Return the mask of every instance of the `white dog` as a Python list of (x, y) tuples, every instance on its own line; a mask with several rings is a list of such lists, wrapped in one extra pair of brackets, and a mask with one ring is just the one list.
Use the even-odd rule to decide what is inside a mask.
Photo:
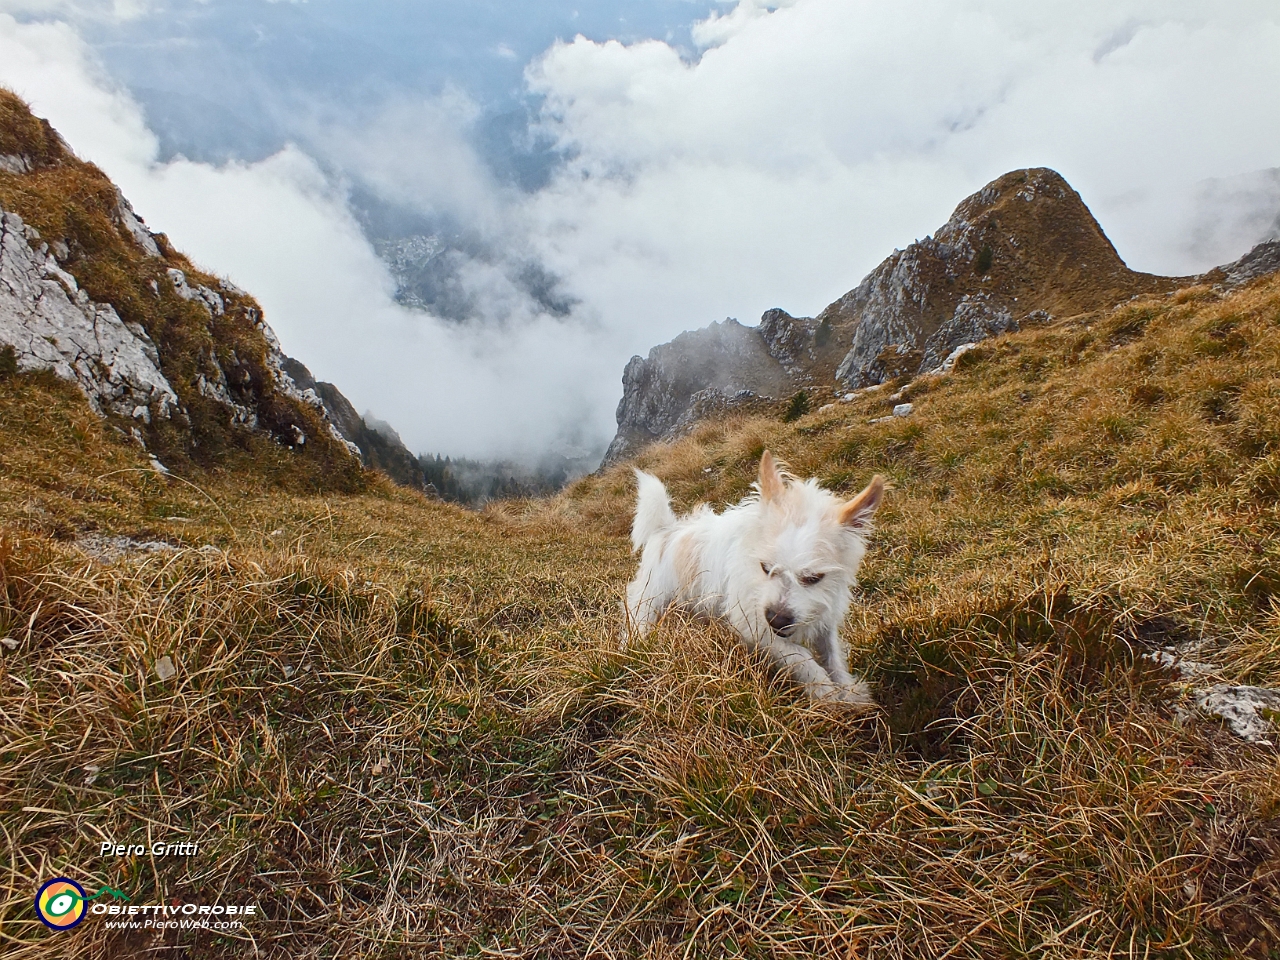
[(816, 478), (801, 482), (779, 470), (770, 452), (763, 452), (754, 494), (718, 515), (704, 504), (682, 519), (673, 514), (666, 488), (656, 476), (637, 470), (638, 500), (632, 532), (633, 549), (643, 551), (639, 569), (626, 594), (630, 626), (643, 636), (669, 607), (678, 603), (699, 614), (726, 619), (748, 648), (765, 652), (815, 700), (835, 701), (866, 710), (875, 706), (866, 684), (850, 676), (839, 630), (850, 604), (850, 592), (866, 549), (865, 539), (884, 490), (884, 479), (877, 474), (863, 491), (846, 503), (819, 486)]

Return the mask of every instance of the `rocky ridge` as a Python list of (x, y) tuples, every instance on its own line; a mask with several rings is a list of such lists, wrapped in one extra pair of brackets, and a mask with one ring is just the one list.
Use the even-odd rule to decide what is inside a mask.
[(636, 356), (629, 362), (623, 373), (624, 394), (617, 409), (618, 431), (605, 456), (605, 464), (630, 457), (646, 444), (682, 434), (696, 422), (724, 411), (770, 402), (821, 380), (822, 372), (832, 372), (840, 356), (829, 324), (820, 319), (794, 317), (777, 307), (766, 312), (757, 327), (745, 327), (733, 318), (676, 337), (673, 341), (653, 348), (647, 358)]
[[(334, 385), (317, 383), (301, 364), (288, 358), (253, 298), (229, 282), (203, 274), (172, 249), (163, 235), (152, 233), (118, 189), (97, 168), (78, 159), (47, 122), (34, 117), (21, 99), (0, 89), (0, 347), (12, 352), (12, 364), (20, 371), (46, 370), (79, 386), (96, 412), (128, 423), (117, 423), (151, 451), (217, 462), (221, 452), (256, 435), (312, 455), (380, 467), (409, 452), (375, 436)], [(421, 471), (394, 478), (421, 488)], [(361, 447), (360, 439), (378, 450), (372, 457)]]
[(423, 471), (418, 461), (395, 432), (387, 426), (360, 415), (351, 403), (334, 384), (316, 380), (306, 365), (292, 358), (283, 358), (282, 370), (306, 396), (315, 398), (322, 406), (328, 418), (345, 441), (351, 444), (366, 466), (380, 470), (397, 483), (406, 486), (424, 489), (426, 484)]
[(605, 455), (608, 463), (631, 456), (647, 443), (682, 431), (688, 424), (729, 404), (742, 404), (759, 395), (777, 396), (791, 389), (794, 378), (778, 355), (797, 365), (796, 342), (812, 339), (802, 325), (813, 321), (795, 321), (779, 310), (766, 327), (746, 328), (731, 317), (697, 331), (682, 334), (669, 343), (653, 348), (647, 358), (633, 357), (623, 372), (624, 396), (617, 409), (618, 432)]
[(624, 460), (650, 442), (677, 438), (701, 418), (749, 404), (782, 399), (801, 389), (854, 390), (941, 369), (958, 350), (1021, 327), (1109, 307), (1136, 296), (1163, 293), (1201, 282), (1228, 288), (1280, 269), (1280, 241), (1266, 241), (1237, 261), (1197, 277), (1164, 277), (1132, 271), (1126, 266), (1078, 194), (1053, 170), (1038, 168), (1009, 172), (964, 200), (935, 234), (892, 253), (853, 289), (812, 318), (796, 318), (779, 309), (768, 310), (754, 329), (729, 321), (685, 333), (626, 364), (617, 416), (618, 429), (601, 465)]

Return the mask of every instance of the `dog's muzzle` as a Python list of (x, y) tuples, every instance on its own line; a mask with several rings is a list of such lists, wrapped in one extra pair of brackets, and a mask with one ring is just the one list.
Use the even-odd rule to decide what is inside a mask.
[(773, 609), (766, 609), (765, 614), (765, 619), (771, 629), (780, 636), (787, 636), (793, 631), (796, 624), (795, 618), (789, 611)]

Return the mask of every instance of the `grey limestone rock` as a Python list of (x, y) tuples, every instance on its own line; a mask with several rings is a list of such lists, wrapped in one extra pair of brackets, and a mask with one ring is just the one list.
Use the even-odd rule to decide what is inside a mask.
[(796, 345), (795, 327), (799, 322), (777, 310), (781, 317), (767, 317), (769, 337), (759, 328), (747, 328), (731, 318), (695, 331), (682, 333), (668, 343), (653, 348), (647, 357), (634, 356), (623, 372), (623, 396), (617, 409), (618, 431), (605, 456), (604, 466), (626, 458), (653, 441), (673, 438), (700, 417), (759, 396), (782, 397), (794, 392), (796, 380), (776, 355), (792, 358)]
[(157, 349), (143, 329), (124, 322), (110, 305), (92, 302), (70, 274), (61, 269), (47, 244), (30, 245), (40, 239), (16, 214), (0, 211), (0, 343), (13, 347), (20, 370), (50, 370), (62, 378), (78, 384), (95, 410), (149, 421), (152, 416), (167, 418), (180, 406), (175, 391), (161, 371)]
[(116, 216), (118, 221), (129, 233), (137, 244), (151, 257), (158, 258), (162, 255), (152, 235), (121, 192), (117, 190), (117, 199)]
[(781, 309), (775, 308), (764, 312), (757, 330), (769, 353), (791, 377), (803, 380), (818, 358), (817, 345), (819, 322), (812, 318), (796, 318)]
[(1280, 270), (1280, 239), (1270, 239), (1258, 244), (1238, 260), (1216, 269), (1225, 275), (1220, 284), (1229, 290), (1240, 286), (1260, 277)]
[(21, 154), (0, 154), (0, 172), (15, 174), (29, 173), (33, 166), (27, 157)]
[(920, 261), (926, 253), (935, 253), (946, 263), (957, 253), (950, 245), (935, 243), (926, 238), (926, 242), (895, 252), (853, 290), (824, 311), (856, 316), (851, 346), (836, 372), (836, 379), (856, 388), (887, 379), (882, 355), (889, 346), (905, 348), (898, 353), (904, 353), (917, 342), (919, 331), (919, 319), (928, 305), (928, 284), (923, 282)]
[(98, 534), (87, 534), (74, 541), (74, 546), (92, 558), (101, 562), (110, 563), (132, 555), (164, 554), (177, 552), (179, 548), (170, 543), (159, 540), (144, 540), (122, 535)]
[(956, 306), (954, 312), (925, 343), (920, 371), (928, 371), (939, 367), (956, 348), (966, 344), (972, 345), (980, 341), (1003, 333), (1016, 331), (1020, 328), (1007, 305), (994, 302), (986, 292), (980, 292), (974, 295), (964, 295)]
[(975, 342), (965, 342), (954, 347), (940, 365), (930, 372), (944, 375), (951, 372), (954, 368), (960, 357), (974, 349), (979, 345)]
[(225, 312), (225, 301), (219, 293), (206, 286), (191, 287), (188, 283), (184, 272), (176, 268), (168, 268), (166, 272), (173, 286), (175, 293), (183, 299), (197, 303), (206, 309), (211, 316), (222, 316)]
[(1236, 686), (1220, 684), (1195, 692), (1195, 705), (1203, 712), (1221, 718), (1235, 735), (1249, 742), (1270, 745), (1274, 743), (1275, 731), (1272, 721), (1280, 715), (1280, 690), (1251, 686)]

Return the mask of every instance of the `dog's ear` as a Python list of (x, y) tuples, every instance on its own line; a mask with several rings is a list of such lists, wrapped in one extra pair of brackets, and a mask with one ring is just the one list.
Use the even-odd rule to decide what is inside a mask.
[(866, 488), (840, 508), (839, 517), (841, 524), (859, 531), (867, 529), (874, 514), (882, 498), (885, 487), (885, 481), (882, 475), (876, 474)]
[(777, 501), (783, 494), (785, 485), (783, 478), (771, 453), (767, 449), (762, 454), (758, 477), (758, 486), (762, 502)]

